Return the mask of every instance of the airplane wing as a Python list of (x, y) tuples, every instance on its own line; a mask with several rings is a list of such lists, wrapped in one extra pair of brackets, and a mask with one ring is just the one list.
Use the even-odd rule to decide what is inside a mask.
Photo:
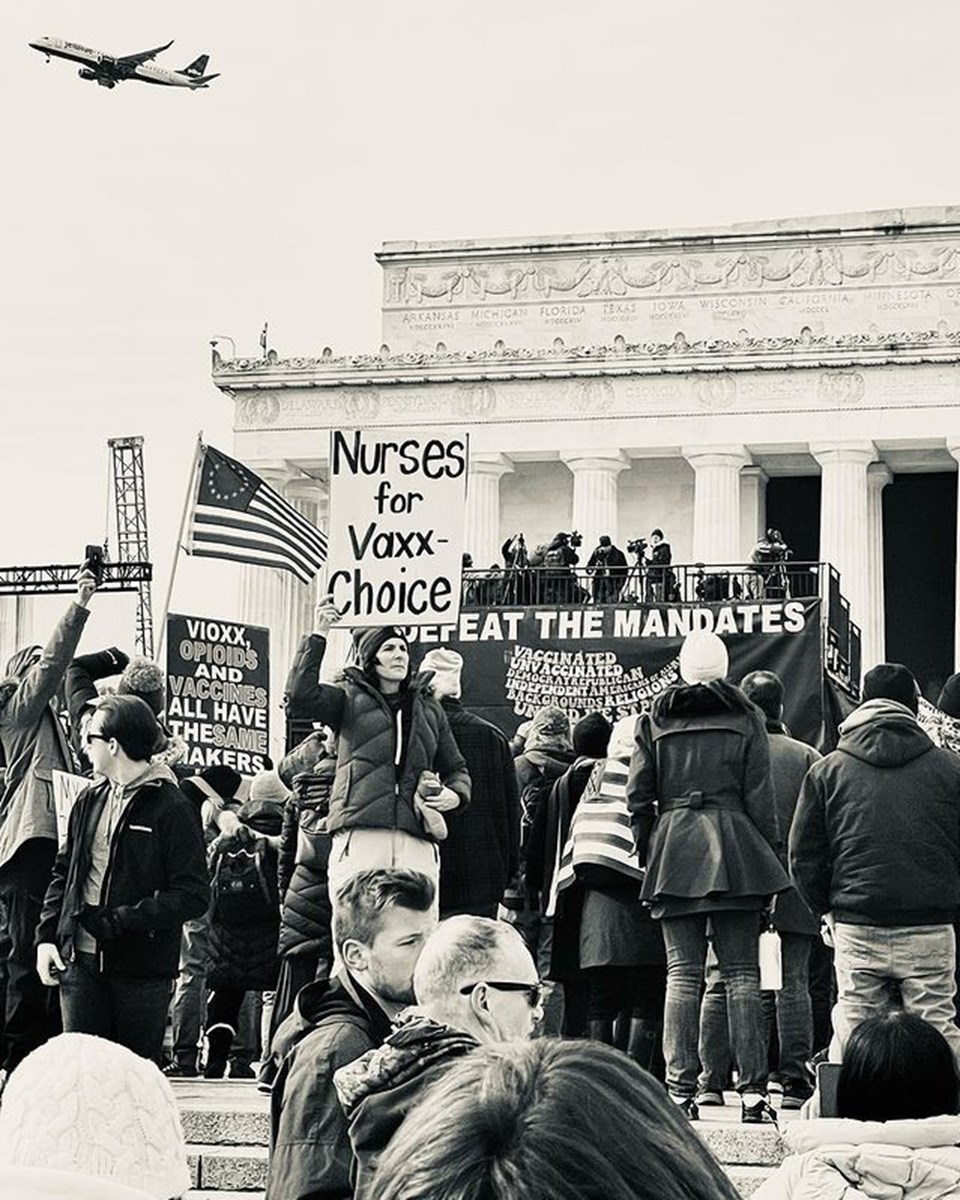
[(119, 57), (117, 60), (118, 64), (129, 66), (136, 66), (149, 61), (156, 57), (160, 53), (166, 50), (173, 44), (173, 39), (166, 45), (126, 56)]

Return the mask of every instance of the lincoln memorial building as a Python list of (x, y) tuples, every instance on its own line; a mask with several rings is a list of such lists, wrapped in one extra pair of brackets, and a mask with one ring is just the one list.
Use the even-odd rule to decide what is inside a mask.
[[(468, 428), (471, 441), (465, 548), (478, 568), (501, 562), (501, 543), (521, 531), (531, 547), (564, 529), (582, 531), (581, 563), (605, 533), (621, 546), (659, 526), (671, 544), (674, 563), (743, 564), (764, 528), (779, 528), (797, 560), (833, 563), (862, 636), (862, 667), (887, 657), (908, 663), (929, 695), (954, 668), (956, 651), (957, 465), (960, 451), (960, 207), (783, 220), (722, 228), (439, 242), (390, 242), (376, 256), (382, 270), (382, 346), (354, 355), (305, 346), (302, 356), (227, 360), (213, 352), (213, 381), (235, 405), (235, 453), (323, 527), (330, 428)], [(310, 624), (315, 595), (280, 572), (244, 567), (239, 617), (272, 628), (276, 686), (280, 687), (298, 638)]]

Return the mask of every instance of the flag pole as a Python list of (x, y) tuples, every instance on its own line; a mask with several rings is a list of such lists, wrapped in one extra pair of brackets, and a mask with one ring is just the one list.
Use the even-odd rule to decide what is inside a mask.
[(199, 431), (184, 501), (165, 598), (159, 626), (159, 637), (156, 655), (157, 662), (162, 660), (166, 631), (166, 622), (172, 597), (176, 573), (188, 518), (191, 511), (194, 507), (198, 490), (201, 463), (206, 449), (203, 442), (203, 432)]

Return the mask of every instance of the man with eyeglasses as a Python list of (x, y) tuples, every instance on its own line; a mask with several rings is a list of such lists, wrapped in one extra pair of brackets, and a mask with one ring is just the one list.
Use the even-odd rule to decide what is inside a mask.
[(57, 857), (36, 934), (36, 969), (44, 985), (59, 988), (64, 1031), (97, 1034), (160, 1064), (169, 995), (178, 970), (182, 923), (207, 911), (209, 885), (202, 831), (191, 803), (180, 790), (168, 765), (150, 760), (165, 739), (150, 707), (137, 696), (106, 697), (97, 707), (84, 734), (85, 748), (95, 773), (94, 782), (80, 794), (70, 815), (66, 843)]
[(541, 1011), (543, 991), (532, 957), (513, 926), (484, 917), (461, 915), (443, 921), (426, 942), (414, 973), (415, 1006), (401, 1013), (384, 1044), (336, 1073), (333, 1080), (350, 1124), (350, 1138), (356, 1160), (354, 1200), (373, 1200), (377, 1192), (376, 1163), (405, 1117), (434, 1081), (457, 1060), (481, 1045), (531, 1038)]

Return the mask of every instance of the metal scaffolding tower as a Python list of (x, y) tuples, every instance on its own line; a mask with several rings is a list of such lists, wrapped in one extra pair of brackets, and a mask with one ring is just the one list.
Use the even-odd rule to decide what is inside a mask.
[[(109, 438), (108, 443), (111, 451), (117, 536), (117, 565), (128, 563), (144, 564), (149, 562), (148, 534), (143, 457), (143, 437)], [(136, 618), (136, 646), (140, 653), (152, 658), (154, 652), (153, 623), (150, 580), (148, 576), (139, 579)]]

